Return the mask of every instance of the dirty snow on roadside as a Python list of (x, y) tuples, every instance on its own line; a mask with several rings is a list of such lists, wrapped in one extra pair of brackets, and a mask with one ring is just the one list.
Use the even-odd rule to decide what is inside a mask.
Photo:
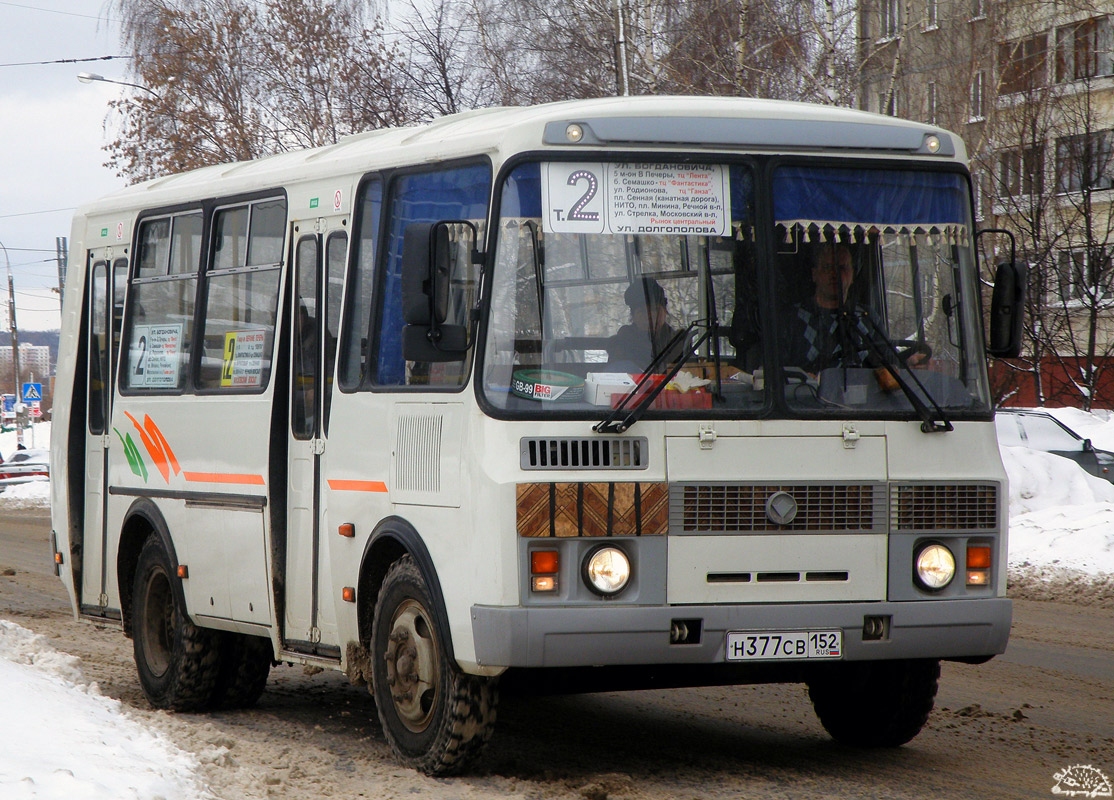
[(0, 619), (0, 693), (5, 698), (0, 707), (0, 797), (9, 800), (203, 800), (214, 797), (196, 778), (197, 758), (178, 749), (167, 737), (128, 717), (117, 700), (102, 696), (95, 685), (84, 682), (78, 658), (54, 650), (45, 638), (10, 622)]

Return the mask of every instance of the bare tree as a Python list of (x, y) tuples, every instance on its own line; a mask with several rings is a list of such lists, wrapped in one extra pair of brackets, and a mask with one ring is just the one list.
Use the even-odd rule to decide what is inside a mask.
[(114, 0), (114, 7), (124, 21), (123, 40), (133, 56), (133, 81), (146, 88), (113, 103), (119, 126), (117, 138), (108, 146), (109, 162), (122, 175), (137, 179), (212, 164), (251, 158), (295, 148), (336, 142), (343, 135), (384, 124), (395, 124), (409, 120), (398, 51), (387, 46), (376, 23), (364, 26), (359, 0), (267, 0), (263, 3), (246, 0)]

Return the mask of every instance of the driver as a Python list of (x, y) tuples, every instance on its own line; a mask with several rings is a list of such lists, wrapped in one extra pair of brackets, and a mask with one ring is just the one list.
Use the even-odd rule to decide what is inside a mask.
[(788, 365), (795, 366), (815, 375), (825, 368), (840, 365), (862, 365), (869, 354), (866, 343), (872, 336), (865, 322), (848, 305), (848, 297), (854, 278), (852, 252), (846, 244), (830, 241), (814, 246), (811, 255), (811, 274), (814, 290), (810, 298), (794, 306), (784, 327), (783, 351)]
[[(890, 359), (878, 353), (889, 353), (892, 347), (877, 330), (880, 326), (868, 320), (869, 310), (855, 304), (849, 299), (855, 276), (852, 250), (848, 245), (834, 241), (825, 241), (814, 246), (811, 255), (812, 262), (811, 273), (814, 290), (811, 298), (794, 306), (784, 329), (783, 351), (788, 365), (799, 367), (813, 376), (832, 366), (883, 366)], [(903, 354), (894, 354), (912, 367), (925, 366), (930, 351), (923, 344), (919, 349)]]

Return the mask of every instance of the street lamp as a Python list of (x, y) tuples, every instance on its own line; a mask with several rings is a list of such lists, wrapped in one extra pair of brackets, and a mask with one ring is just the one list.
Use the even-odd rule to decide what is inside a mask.
[(82, 72), (77, 75), (77, 80), (82, 83), (89, 84), (95, 82), (103, 82), (132, 87), (145, 91), (153, 95), (157, 99), (161, 101), (162, 97), (156, 92), (148, 87), (135, 83), (109, 79), (101, 75), (87, 72)]

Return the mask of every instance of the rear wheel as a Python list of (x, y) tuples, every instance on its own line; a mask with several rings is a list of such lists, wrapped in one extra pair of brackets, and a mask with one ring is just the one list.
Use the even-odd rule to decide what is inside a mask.
[(936, 660), (898, 660), (825, 665), (817, 669), (808, 680), (809, 693), (816, 713), (824, 727), (834, 739), (845, 744), (866, 747), (896, 747), (909, 742), (921, 731), (933, 707), (940, 673), (940, 662)]
[(140, 551), (133, 587), (134, 609), (133, 633), (134, 655), (140, 682), (148, 701), (157, 708), (185, 711), (199, 710), (209, 704), (219, 673), (219, 654), (217, 632), (195, 626), (186, 615), (175, 593), (170, 560), (158, 537), (151, 536)]
[(372, 688), (384, 734), (396, 757), (405, 764), (432, 776), (458, 773), (479, 755), (492, 733), (496, 715), (497, 691), (494, 680), (463, 673), (448, 655), (435, 618), (435, 607), (425, 580), (409, 555), (391, 565), (378, 595), (372, 629)]

